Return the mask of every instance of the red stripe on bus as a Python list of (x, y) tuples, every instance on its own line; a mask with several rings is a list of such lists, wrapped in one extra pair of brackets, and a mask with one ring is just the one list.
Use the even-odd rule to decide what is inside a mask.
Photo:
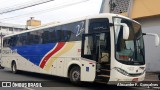
[(57, 47), (46, 56), (45, 57), (42, 61), (42, 63), (40, 65), (41, 68), (45, 68), (44, 67), (46, 63), (52, 55), (53, 55), (62, 48), (65, 44), (64, 42), (59, 42), (61, 43), (58, 43)]

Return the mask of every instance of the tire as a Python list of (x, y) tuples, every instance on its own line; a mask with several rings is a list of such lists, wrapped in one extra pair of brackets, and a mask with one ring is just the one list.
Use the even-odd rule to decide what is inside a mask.
[(160, 81), (160, 75), (159, 73), (158, 78)]
[(16, 63), (14, 61), (11, 66), (12, 72), (12, 73), (16, 74), (18, 72)]
[(0, 69), (4, 69), (5, 68), (0, 65)]
[(4, 67), (0, 67), (0, 69), (4, 69)]
[(78, 67), (73, 67), (70, 71), (69, 77), (71, 82), (76, 85), (79, 85), (80, 83), (80, 77), (81, 73), (80, 72), (80, 68)]

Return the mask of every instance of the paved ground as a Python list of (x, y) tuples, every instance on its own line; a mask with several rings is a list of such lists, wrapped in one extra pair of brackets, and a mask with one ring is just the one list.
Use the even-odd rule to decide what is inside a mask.
[(159, 81), (158, 76), (158, 74), (156, 73), (147, 73), (145, 79), (145, 81)]
[[(34, 73), (24, 72), (18, 73), (20, 74), (15, 74), (11, 73), (11, 70), (9, 69), (0, 69), (0, 81), (46, 81), (45, 84), (49, 84), (53, 86), (53, 87), (34, 88), (0, 88), (0, 90), (108, 90), (112, 89), (125, 90), (143, 90), (145, 89), (149, 90), (153, 90), (151, 89), (147, 89), (147, 87), (118, 87), (114, 85), (107, 85), (95, 83), (83, 83), (82, 87), (77, 87), (72, 84), (68, 79), (64, 78), (57, 77), (53, 76), (46, 75)], [(148, 73), (145, 80), (149, 81), (154, 80), (158, 80), (157, 75), (152, 73)]]

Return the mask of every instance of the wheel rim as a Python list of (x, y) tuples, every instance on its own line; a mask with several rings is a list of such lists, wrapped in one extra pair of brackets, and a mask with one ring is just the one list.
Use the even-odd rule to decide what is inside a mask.
[(80, 75), (79, 71), (73, 71), (72, 76), (73, 81), (75, 81), (79, 80)]
[(16, 67), (14, 63), (13, 66), (13, 72), (15, 72), (16, 68), (15, 70)]

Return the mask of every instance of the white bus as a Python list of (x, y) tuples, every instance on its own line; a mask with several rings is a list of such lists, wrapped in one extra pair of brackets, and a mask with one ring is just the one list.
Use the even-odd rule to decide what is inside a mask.
[[(143, 34), (141, 29), (141, 25), (137, 22), (126, 17), (119, 15), (113, 14), (109, 14), (101, 14), (93, 16), (90, 16), (83, 18), (62, 23), (52, 24), (26, 31), (16, 34), (5, 36), (3, 38), (3, 47), (1, 51), (2, 57), (1, 65), (4, 67), (11, 68), (12, 72), (16, 73), (19, 71), (27, 71), (46, 74), (70, 78), (70, 81), (74, 83), (78, 83), (81, 81), (92, 82), (96, 81), (101, 82), (108, 83), (111, 81), (143, 81), (145, 77), (145, 54), (143, 38)], [(156, 36), (156, 44), (158, 44), (159, 38), (154, 34), (149, 34)]]

